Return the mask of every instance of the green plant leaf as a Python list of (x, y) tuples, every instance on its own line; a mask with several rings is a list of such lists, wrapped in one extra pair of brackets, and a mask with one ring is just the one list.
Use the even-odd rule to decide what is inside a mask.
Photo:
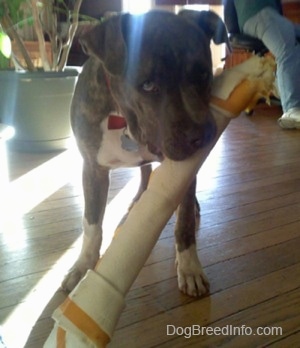
[(8, 36), (4, 32), (0, 31), (0, 51), (3, 56), (8, 59), (11, 55), (11, 42)]
[(26, 3), (26, 0), (0, 0), (0, 18), (4, 16), (4, 15), (8, 15), (12, 19), (13, 23), (16, 23), (23, 18), (23, 12), (21, 8), (22, 3)]
[(3, 69), (8, 69), (10, 65), (9, 64), (10, 60), (3, 56), (3, 55), (0, 51), (0, 70)]

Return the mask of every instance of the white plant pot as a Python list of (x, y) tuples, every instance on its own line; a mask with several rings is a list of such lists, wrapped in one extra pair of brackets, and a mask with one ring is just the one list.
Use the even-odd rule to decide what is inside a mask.
[(15, 128), (15, 135), (10, 142), (13, 148), (23, 151), (38, 152), (42, 152), (62, 150), (68, 148), (72, 133), (70, 123), (70, 105), (78, 74), (78, 70), (74, 69), (67, 69), (62, 72), (42, 72), (44, 71), (33, 72), (0, 71), (0, 121), (6, 124), (11, 125)]

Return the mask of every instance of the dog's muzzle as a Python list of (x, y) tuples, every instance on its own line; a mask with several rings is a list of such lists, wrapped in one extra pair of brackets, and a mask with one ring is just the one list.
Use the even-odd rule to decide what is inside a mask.
[(195, 150), (195, 151), (211, 142), (215, 137), (216, 135), (216, 125), (214, 121), (209, 121), (202, 127), (198, 134), (195, 135), (195, 138), (190, 140), (192, 146)]
[(217, 128), (214, 120), (211, 116), (208, 121), (200, 125), (196, 123), (191, 124), (188, 128), (183, 129), (181, 128), (174, 131), (172, 135), (164, 141), (163, 146), (163, 152), (165, 156), (173, 160), (183, 160), (194, 154), (197, 150), (205, 146), (215, 139)]

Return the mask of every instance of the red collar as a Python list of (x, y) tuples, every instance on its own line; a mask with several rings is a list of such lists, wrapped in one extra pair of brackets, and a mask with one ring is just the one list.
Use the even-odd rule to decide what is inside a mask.
[(112, 114), (111, 113), (108, 117), (108, 128), (109, 130), (120, 129), (126, 128), (127, 124), (125, 119), (123, 116)]

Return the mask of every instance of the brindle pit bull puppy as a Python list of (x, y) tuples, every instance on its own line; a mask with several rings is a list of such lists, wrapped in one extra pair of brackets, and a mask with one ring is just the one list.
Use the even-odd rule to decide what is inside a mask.
[[(141, 166), (142, 176), (140, 188), (135, 200), (137, 200), (147, 185), (152, 166), (147, 164), (168, 157), (174, 160), (183, 160), (208, 143), (215, 136), (215, 124), (209, 110), (209, 102), (212, 79), (212, 66), (210, 48), (211, 38), (217, 43), (227, 41), (227, 34), (223, 23), (214, 12), (185, 11), (179, 16), (166, 12), (155, 11), (139, 16), (125, 14), (113, 17), (95, 28), (82, 39), (83, 48), (90, 56), (84, 67), (77, 84), (71, 108), (72, 127), (83, 159), (83, 182), (85, 205), (83, 224), (84, 232), (82, 249), (78, 259), (63, 282), (63, 289), (71, 290), (90, 268), (94, 268), (98, 259), (102, 238), (102, 222), (105, 210), (109, 183), (109, 171), (120, 166)], [(209, 285), (198, 258), (195, 243), (195, 231), (198, 227), (199, 209), (195, 195), (196, 178), (177, 210), (177, 220), (175, 229), (176, 245), (176, 260), (179, 289), (188, 295), (197, 296), (205, 294), (209, 290)]]

